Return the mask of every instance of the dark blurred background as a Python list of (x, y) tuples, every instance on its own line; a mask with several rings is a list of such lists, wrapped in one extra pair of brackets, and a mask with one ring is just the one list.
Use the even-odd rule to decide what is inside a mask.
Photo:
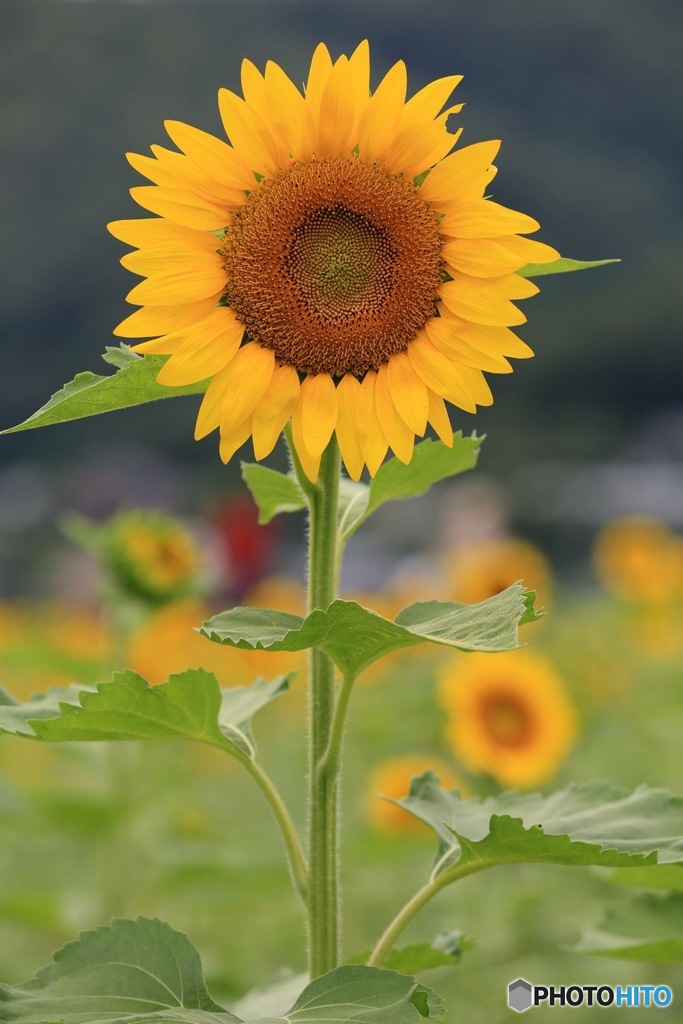
[[(398, 57), (408, 62), (411, 91), (438, 76), (462, 72), (464, 143), (498, 136), (504, 140), (494, 198), (538, 217), (544, 239), (576, 258), (622, 257), (623, 262), (597, 271), (545, 279), (542, 295), (526, 307), (531, 322), (522, 331), (538, 358), (517, 364), (516, 374), (494, 380), (495, 405), (474, 418), (457, 413), (453, 425), (488, 433), (479, 471), (495, 480), (514, 529), (544, 543), (560, 566), (575, 572), (593, 530), (604, 518), (645, 511), (674, 523), (683, 521), (683, 434), (680, 276), (683, 264), (680, 184), (683, 8), (678, 0), (483, 0), (466, 3), (348, 0), (344, 4), (259, 0), (247, 3), (149, 0), (1, 0), (0, 33), (4, 85), (0, 116), (4, 155), (0, 172), (2, 219), (0, 318), (3, 326), (2, 425), (22, 421), (80, 369), (108, 372), (99, 359), (115, 324), (127, 314), (124, 298), (132, 279), (118, 264), (122, 249), (104, 230), (107, 220), (139, 214), (126, 190), (139, 182), (123, 156), (166, 141), (162, 120), (173, 117), (219, 133), (216, 92), (220, 85), (238, 89), (240, 59), (277, 60), (296, 82), (304, 79), (313, 46), (323, 38), (335, 54), (370, 38), (375, 82)], [(198, 445), (191, 439), (197, 399), (185, 399), (43, 431), (4, 437), (0, 446), (0, 590), (26, 589), (39, 535), (67, 507), (102, 516), (121, 503), (155, 503), (193, 514), (238, 483), (237, 461), (223, 470), (212, 438)], [(406, 547), (418, 541), (408, 532), (397, 540)]]

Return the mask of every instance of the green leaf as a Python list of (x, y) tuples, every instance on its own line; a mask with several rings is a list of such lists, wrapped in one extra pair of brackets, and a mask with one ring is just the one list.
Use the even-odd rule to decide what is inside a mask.
[[(186, 937), (158, 920), (139, 918), (135, 921), (113, 921), (111, 926), (88, 932), (59, 951), (50, 965), (40, 970), (32, 981), (13, 987), (0, 985), (0, 1022), (17, 1024), (102, 1024), (106, 1021), (131, 1024), (244, 1024), (240, 1019), (214, 1002), (207, 990), (198, 953)], [(361, 1024), (415, 1024), (423, 1019), (442, 1020), (443, 1002), (428, 988), (396, 972), (366, 967), (344, 966), (309, 983), (286, 1016), (261, 1018), (257, 1024), (328, 1024), (333, 1021)]]
[(444, 1004), (432, 990), (399, 973), (371, 967), (346, 965), (330, 972), (309, 984), (287, 1015), (260, 1020), (257, 1024), (329, 1024), (333, 1021), (361, 1024), (414, 1024), (424, 1019), (443, 1020)]
[(677, 893), (665, 896), (648, 893), (641, 895), (624, 905), (608, 910), (600, 924), (586, 930), (579, 943), (571, 949), (578, 953), (622, 959), (658, 962), (683, 962), (683, 894)]
[(0, 734), (5, 733), (35, 737), (35, 732), (29, 723), (36, 720), (47, 719), (58, 716), (60, 703), (69, 704), (77, 704), (82, 691), (89, 688), (73, 684), (68, 687), (55, 687), (33, 696), (26, 703), (17, 700), (0, 686)]
[[(454, 444), (451, 448), (441, 442), (428, 439), (416, 445), (411, 462), (407, 465), (394, 457), (383, 464), (370, 484), (356, 483), (343, 476), (340, 482), (339, 503), (339, 526), (342, 537), (346, 540), (380, 506), (389, 501), (417, 497), (427, 492), (434, 483), (473, 468), (476, 464), (482, 439), (474, 436), (463, 438), (461, 431), (454, 434)], [(277, 514), (296, 512), (306, 508), (306, 497), (292, 474), (286, 474), (255, 464), (242, 463), (242, 475), (259, 509), (259, 524), (269, 523)]]
[(277, 514), (297, 512), (305, 508), (307, 504), (306, 497), (293, 476), (273, 470), (261, 465), (242, 462), (241, 466), (242, 477), (250, 491), (259, 510), (259, 524), (268, 524)]
[(452, 869), (456, 874), (504, 863), (552, 863), (568, 865), (638, 866), (683, 861), (683, 800), (664, 790), (642, 786), (631, 792), (600, 781), (571, 787), (546, 797), (537, 793), (523, 794), (512, 792), (484, 800), (462, 798), (457, 791), (444, 791), (432, 771), (412, 780), (410, 794), (398, 803), (434, 830), (440, 842), (432, 878)]
[(297, 651), (319, 646), (333, 659), (342, 673), (354, 675), (380, 658), (400, 649), (430, 642), (466, 651), (498, 652), (513, 649), (518, 645), (518, 625), (522, 619), (528, 619), (535, 595), (520, 584), (514, 585), (475, 606), (435, 601), (417, 603), (403, 609), (393, 622), (354, 602), (337, 600), (325, 611), (315, 610), (306, 619), (290, 613), (254, 608), (235, 608), (217, 615), (203, 624), (199, 632), (213, 641), (247, 650)]
[[(109, 926), (85, 933), (57, 953), (52, 964), (41, 969), (32, 980), (15, 987), (0, 986), (0, 1021), (21, 1024), (63, 1024), (96, 1024), (106, 1020), (175, 1021), (238, 1022), (238, 1018), (226, 1012), (211, 999), (204, 982), (199, 955), (186, 936), (157, 920), (139, 918), (135, 921), (116, 920)], [(218, 1016), (183, 1013), (184, 1008), (191, 1011), (218, 1011)]]
[(106, 346), (102, 357), (105, 362), (116, 367), (117, 369), (121, 369), (141, 358), (140, 354), (134, 352), (129, 344), (123, 343), (118, 346)]
[[(450, 931), (436, 937), (432, 944), (426, 943), (414, 944), (390, 950), (385, 959), (383, 965), (387, 969), (410, 975), (444, 966), (452, 967), (459, 962), (464, 952), (474, 946), (474, 941), (465, 938), (459, 931)], [(350, 959), (349, 964), (366, 963), (371, 954), (369, 950)]]
[(109, 376), (101, 376), (88, 371), (79, 374), (51, 397), (49, 401), (24, 422), (0, 432), (6, 434), (70, 421), (102, 413), (114, 411), (135, 406), (159, 399), (198, 394), (206, 390), (206, 381), (182, 387), (168, 387), (156, 383), (156, 376), (166, 360), (164, 356), (138, 356), (125, 346), (120, 349), (109, 348), (105, 354), (105, 360), (118, 367), (117, 372)]
[(413, 498), (423, 495), (437, 482), (469, 470), (476, 465), (480, 446), (485, 438), (474, 435), (464, 438), (461, 431), (454, 434), (452, 448), (440, 441), (426, 440), (416, 445), (410, 463), (406, 465), (396, 458), (391, 458), (380, 467), (368, 487), (356, 484), (349, 492), (341, 521), (343, 537), (347, 538), (379, 507), (389, 501)]
[(255, 748), (251, 730), (251, 719), (256, 712), (286, 691), (289, 685), (289, 677), (279, 677), (269, 683), (260, 678), (249, 688), (237, 687), (221, 691), (214, 675), (202, 669), (189, 669), (170, 678), (166, 684), (151, 687), (141, 676), (127, 669), (114, 675), (113, 682), (99, 684), (96, 689), (81, 687), (50, 691), (43, 702), (39, 696), (24, 704), (0, 705), (0, 729), (19, 732), (50, 742), (157, 739), (190, 739), (220, 747), (239, 757), (255, 757)]
[(594, 261), (581, 261), (565, 258), (561, 258), (553, 262), (542, 264), (528, 264), (516, 272), (521, 276), (528, 278), (584, 270), (621, 262), (621, 259), (609, 259)]

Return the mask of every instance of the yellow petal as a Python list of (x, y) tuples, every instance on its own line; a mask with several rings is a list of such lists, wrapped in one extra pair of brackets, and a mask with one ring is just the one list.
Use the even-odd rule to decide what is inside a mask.
[(221, 430), (219, 448), (219, 452), (222, 462), (227, 463), (232, 458), (235, 453), (248, 439), (251, 433), (251, 418), (247, 417), (244, 421), (235, 428), (229, 430)]
[(363, 456), (371, 476), (375, 475), (385, 456), (388, 448), (388, 443), (383, 431), (377, 414), (375, 398), (375, 390), (377, 373), (371, 370), (365, 376), (360, 385), (356, 401), (356, 426), (358, 439)]
[(292, 366), (284, 365), (274, 370), (270, 384), (255, 409), (253, 415), (252, 427), (254, 454), (257, 461), (265, 458), (273, 449), (280, 435), (293, 413), (299, 399), (300, 386), (297, 372)]
[(469, 194), (471, 186), (481, 182), (481, 194), (486, 184), (481, 178), (493, 161), (501, 145), (499, 140), (479, 143), (459, 149), (439, 163), (429, 174), (420, 189), (420, 195), (426, 200), (437, 204), (442, 201), (462, 202)]
[(179, 386), (203, 381), (219, 372), (235, 356), (243, 337), (244, 325), (237, 321), (234, 312), (226, 307), (217, 307), (204, 321), (178, 331), (170, 340), (181, 343), (174, 347), (173, 354), (157, 375), (158, 383), (173, 386)]
[(213, 179), (229, 189), (238, 197), (244, 198), (244, 190), (253, 187), (253, 173), (241, 156), (228, 144), (212, 135), (194, 127), (174, 120), (165, 120), (164, 126), (170, 138), (195, 166), (204, 171)]
[(250, 342), (239, 349), (224, 371), (227, 383), (224, 401), (220, 413), (221, 434), (229, 435), (239, 428), (246, 418), (251, 416), (255, 408), (265, 393), (271, 381), (275, 367), (274, 352), (254, 342)]
[(522, 277), (514, 273), (512, 274), (504, 275), (495, 279), (496, 285), (507, 298), (517, 300), (525, 299), (537, 295), (540, 291), (539, 287), (532, 280)]
[(206, 231), (213, 231), (223, 228), (229, 221), (230, 209), (228, 205), (220, 206), (203, 199), (186, 190), (162, 188), (155, 186), (139, 186), (129, 190), (132, 197), (141, 207), (184, 226)]
[(130, 165), (139, 173), (157, 185), (174, 189), (186, 187), (186, 181), (171, 170), (164, 168), (155, 158), (129, 152), (125, 154)]
[(510, 239), (500, 240), (516, 257), (523, 259), (522, 267), (528, 263), (544, 263), (553, 262), (560, 258), (560, 253), (552, 247), (537, 240), (524, 237), (514, 236)]
[(471, 323), (449, 314), (441, 318), (448, 323), (452, 323), (458, 335), (472, 347), (494, 355), (511, 356), (517, 358), (528, 358), (534, 355), (533, 350), (514, 334), (509, 328), (501, 327), (494, 327)]
[(490, 372), (503, 373), (512, 373), (512, 367), (502, 354), (471, 345), (463, 335), (463, 333), (453, 320), (442, 317), (436, 317), (425, 323), (425, 331), (432, 344), (446, 355), (466, 365)]
[(459, 380), (467, 391), (473, 398), (476, 404), (482, 406), (489, 406), (493, 404), (493, 396), (490, 388), (481, 370), (460, 364), (458, 372), (459, 374)]
[(120, 263), (127, 269), (142, 276), (164, 276), (169, 273), (197, 269), (205, 269), (209, 277), (216, 271), (220, 272), (225, 280), (225, 275), (222, 269), (222, 261), (218, 253), (205, 246), (194, 247), (192, 243), (180, 242), (169, 242), (155, 247), (145, 248), (129, 253), (120, 259)]
[(195, 440), (199, 440), (218, 428), (220, 421), (220, 416), (228, 384), (227, 372), (228, 366), (213, 378), (206, 391), (200, 406), (196, 423), (194, 436)]
[(182, 342), (174, 338), (173, 334), (165, 334), (163, 336), (131, 346), (131, 350), (139, 354), (164, 355), (172, 355)]
[(449, 274), (453, 270), (477, 277), (495, 277), (516, 271), (532, 260), (528, 259), (511, 245), (512, 241), (525, 242), (533, 241), (522, 237), (512, 236), (508, 238), (468, 239), (458, 239), (447, 242), (443, 247), (443, 257), (449, 269)]
[(338, 410), (338, 402), (334, 382), (329, 374), (322, 373), (315, 375), (309, 375), (302, 381), (299, 403), (301, 407), (301, 428), (303, 442), (310, 456), (315, 459), (320, 456), (328, 444), (336, 425)]
[(248, 106), (252, 108), (263, 118), (267, 118), (267, 106), (265, 82), (264, 77), (251, 60), (243, 59), (241, 67), (241, 82), (243, 97)]
[(267, 112), (267, 121), (275, 138), (280, 140), (279, 162), (284, 168), (289, 164), (290, 154), (296, 160), (310, 160), (314, 147), (314, 137), (313, 120), (309, 109), (303, 96), (285, 73), (276, 63), (269, 61), (266, 66), (265, 81)]
[(216, 237), (205, 231), (194, 230), (165, 219), (156, 217), (148, 218), (112, 221), (107, 225), (107, 229), (113, 236), (127, 244), (139, 248), (154, 248), (169, 243), (188, 243), (196, 247), (215, 249), (217, 245)]
[(422, 436), (426, 429), (428, 410), (428, 398), (426, 389), (420, 377), (416, 374), (406, 353), (397, 353), (390, 358), (388, 365), (388, 386), (394, 404), (400, 416), (413, 432)]
[(368, 102), (370, 93), (370, 52), (368, 40), (363, 40), (357, 47), (349, 59), (352, 85), (357, 115), (361, 114)]
[(458, 139), (462, 129), (454, 134), (449, 134), (441, 122), (434, 122), (426, 128), (422, 125), (408, 125), (400, 130), (385, 154), (384, 161), (390, 173), (402, 173), (407, 177), (412, 178), (434, 164), (440, 157), (442, 150), (449, 151)]
[(352, 78), (348, 58), (341, 56), (335, 64), (323, 90), (317, 127), (316, 156), (323, 157), (349, 156), (352, 146), (352, 139), (355, 122), (355, 108)]
[(241, 204), (245, 197), (242, 190), (228, 186), (214, 179), (205, 171), (199, 168), (185, 155), (157, 145), (151, 145), (151, 149), (159, 166), (163, 167), (165, 171), (175, 175), (179, 183), (176, 187), (187, 188), (212, 202), (233, 206)]
[(227, 134), (236, 150), (254, 172), (271, 177), (278, 172), (277, 147), (267, 126), (257, 112), (247, 105), (243, 99), (227, 89), (219, 89), (219, 111)]
[(449, 447), (453, 447), (454, 440), (452, 428), (446, 407), (443, 399), (432, 390), (428, 388), (429, 406), (429, 412), (428, 421), (434, 429), (441, 441)]
[(360, 155), (363, 160), (369, 163), (379, 160), (395, 137), (401, 120), (407, 87), (407, 71), (404, 61), (399, 61), (389, 71), (373, 94), (360, 116), (357, 135)]
[(205, 299), (194, 303), (146, 307), (137, 310), (120, 323), (113, 332), (118, 337), (130, 338), (147, 337), (166, 335), (204, 319), (216, 305), (212, 299)]
[(461, 318), (477, 323), (494, 326), (511, 326), (523, 324), (526, 320), (526, 316), (512, 304), (495, 284), (496, 279), (478, 279), (461, 276), (456, 280), (445, 282), (439, 289), (439, 296), (448, 309)]
[(296, 453), (302, 468), (305, 474), (312, 483), (316, 482), (318, 477), (321, 455), (314, 458), (310, 456), (303, 441), (303, 436), (301, 424), (301, 418), (302, 404), (299, 400), (292, 416), (292, 439)]
[(540, 226), (536, 220), (526, 215), (502, 206), (490, 200), (483, 199), (446, 214), (440, 224), (440, 231), (448, 237), (471, 238), (481, 238), (494, 237), (510, 234), (524, 234), (536, 231)]
[(438, 395), (460, 408), (472, 413), (476, 412), (476, 404), (466, 387), (463, 372), (466, 368), (450, 359), (433, 346), (424, 333), (420, 333), (410, 344), (407, 351), (413, 367), (424, 383)]
[(439, 131), (431, 150), (426, 157), (420, 170), (433, 166), (449, 154), (459, 139), (463, 130), (462, 126), (451, 134), (447, 127), (450, 117), (460, 112), (465, 104), (459, 104), (444, 111), (434, 123), (434, 127)]
[(324, 43), (319, 43), (315, 50), (311, 62), (305, 93), (306, 102), (310, 109), (315, 123), (318, 122), (323, 93), (333, 67), (332, 61), (328, 50)]
[(406, 103), (403, 113), (402, 126), (416, 124), (436, 118), (458, 84), (463, 79), (461, 75), (441, 78), (430, 83), (419, 91)]
[(346, 374), (340, 381), (337, 388), (338, 408), (338, 415), (336, 427), (336, 434), (344, 464), (350, 477), (356, 482), (360, 479), (364, 465), (364, 461), (359, 442), (356, 425), (356, 402), (360, 387), (358, 380), (351, 374)]
[(389, 364), (383, 363), (379, 368), (375, 384), (375, 404), (379, 422), (391, 448), (399, 459), (406, 464), (410, 462), (413, 452), (415, 435), (398, 413), (390, 393), (387, 372)]
[(167, 305), (175, 303), (190, 302), (211, 297), (218, 301), (225, 286), (225, 276), (220, 267), (209, 272), (203, 266), (153, 277), (139, 283), (128, 294), (127, 301), (141, 305)]

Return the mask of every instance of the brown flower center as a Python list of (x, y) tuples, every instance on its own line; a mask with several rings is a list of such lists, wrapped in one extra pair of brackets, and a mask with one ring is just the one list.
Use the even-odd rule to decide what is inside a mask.
[(516, 748), (528, 744), (534, 734), (534, 721), (529, 709), (522, 701), (504, 692), (486, 694), (481, 703), (481, 711), (486, 730), (493, 742), (503, 747)]
[(260, 182), (231, 221), (221, 251), (227, 278), (225, 298), (245, 325), (248, 336), (274, 351), (279, 361), (290, 364), (303, 373), (327, 372), (338, 378), (348, 371), (361, 376), (404, 349), (434, 312), (438, 290), (444, 276), (438, 218), (411, 182), (354, 158), (296, 163), (273, 179)]

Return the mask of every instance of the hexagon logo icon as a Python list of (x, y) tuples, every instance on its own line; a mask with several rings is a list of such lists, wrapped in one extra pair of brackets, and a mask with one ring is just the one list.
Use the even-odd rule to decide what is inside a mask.
[(519, 978), (509, 984), (508, 989), (508, 1006), (515, 1011), (520, 1013), (529, 1009), (533, 1004), (533, 986), (523, 978)]

